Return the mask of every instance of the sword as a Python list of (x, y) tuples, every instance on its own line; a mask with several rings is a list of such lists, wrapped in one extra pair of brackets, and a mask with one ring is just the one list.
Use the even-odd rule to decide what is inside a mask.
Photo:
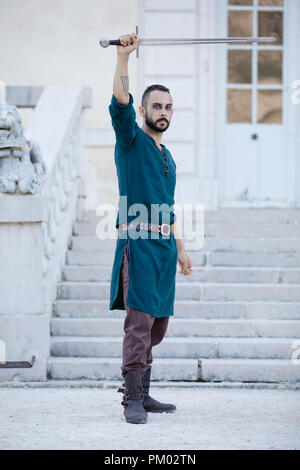
[[(228, 38), (158, 38), (137, 39), (138, 46), (137, 49), (137, 58), (138, 56), (138, 50), (139, 46), (168, 46), (175, 45), (173, 46), (184, 45), (211, 44), (222, 44), (226, 43), (230, 44), (241, 43), (249, 44), (256, 43), (264, 43), (273, 42), (278, 39), (274, 37), (230, 37)], [(113, 40), (104, 37), (100, 39), (99, 43), (101, 47), (106, 48), (111, 45), (120, 46), (121, 44), (119, 39)], [(136, 37), (138, 38), (138, 27), (136, 27)]]

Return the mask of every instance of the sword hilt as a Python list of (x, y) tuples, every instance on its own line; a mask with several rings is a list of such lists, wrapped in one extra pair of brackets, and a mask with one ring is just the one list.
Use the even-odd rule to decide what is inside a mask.
[[(119, 39), (110, 40), (109, 38), (103, 37), (99, 40), (100, 47), (106, 48), (110, 46), (111, 45), (116, 46), (120, 46), (122, 45)], [(136, 27), (136, 38), (138, 34), (138, 27)]]
[(104, 37), (100, 39), (99, 43), (101, 47), (106, 48), (111, 45), (120, 46), (121, 46), (121, 44), (120, 39), (114, 40), (109, 40), (108, 38)]
[(109, 41), (109, 45), (113, 45), (120, 46), (121, 44), (120, 40), (118, 39), (116, 40), (111, 40)]
[[(111, 45), (116, 46), (120, 46), (122, 45), (120, 41), (120, 39), (110, 40), (109, 38), (103, 37), (99, 40), (99, 43), (101, 47), (106, 48), (110, 46)], [(137, 46), (136, 52), (136, 56), (138, 59), (139, 55), (139, 49), (138, 51), (139, 43)], [(138, 40), (138, 26), (136, 26), (136, 37)]]

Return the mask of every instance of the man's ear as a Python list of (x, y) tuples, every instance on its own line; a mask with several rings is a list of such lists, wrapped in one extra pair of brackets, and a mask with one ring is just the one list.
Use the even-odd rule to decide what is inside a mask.
[(139, 111), (142, 117), (144, 118), (146, 117), (146, 113), (144, 108), (143, 106), (139, 106)]

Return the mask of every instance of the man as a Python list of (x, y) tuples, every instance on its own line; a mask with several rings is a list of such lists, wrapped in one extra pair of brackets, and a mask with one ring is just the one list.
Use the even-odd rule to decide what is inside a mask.
[[(161, 142), (163, 132), (169, 127), (173, 113), (173, 104), (169, 89), (160, 85), (154, 85), (145, 90), (139, 110), (143, 120), (142, 129), (137, 125), (132, 96), (129, 92), (128, 64), (129, 56), (137, 47), (137, 38), (133, 33), (120, 37), (121, 46), (117, 46), (117, 65), (114, 78), (113, 94), (109, 110), (116, 136), (115, 159), (121, 201), (116, 223), (118, 235), (110, 289), (110, 310), (119, 309), (126, 310), (124, 329), (122, 375), (126, 381), (123, 399), (124, 413), (127, 422), (137, 424), (147, 422), (147, 412), (172, 412), (177, 409), (174, 405), (161, 403), (150, 397), (149, 392), (152, 358), (152, 347), (162, 341), (167, 329), (169, 317), (173, 314), (177, 261), (181, 268), (180, 274), (192, 275), (192, 263), (175, 228), (175, 215), (173, 211), (176, 176), (176, 165), (170, 152)], [(128, 213), (124, 208), (124, 200), (129, 206)], [(135, 218), (137, 210), (140, 214), (140, 218)]]

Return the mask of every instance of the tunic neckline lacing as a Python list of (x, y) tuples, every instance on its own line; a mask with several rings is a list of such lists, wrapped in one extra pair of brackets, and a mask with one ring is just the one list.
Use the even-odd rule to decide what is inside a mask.
[(165, 176), (167, 176), (169, 169), (167, 157), (164, 151), (165, 147), (166, 148), (164, 144), (160, 144), (162, 148), (162, 150), (159, 148), (154, 138), (150, 136), (150, 135), (143, 131), (145, 135), (147, 135), (155, 144), (155, 146), (159, 151), (164, 160), (165, 166)]

